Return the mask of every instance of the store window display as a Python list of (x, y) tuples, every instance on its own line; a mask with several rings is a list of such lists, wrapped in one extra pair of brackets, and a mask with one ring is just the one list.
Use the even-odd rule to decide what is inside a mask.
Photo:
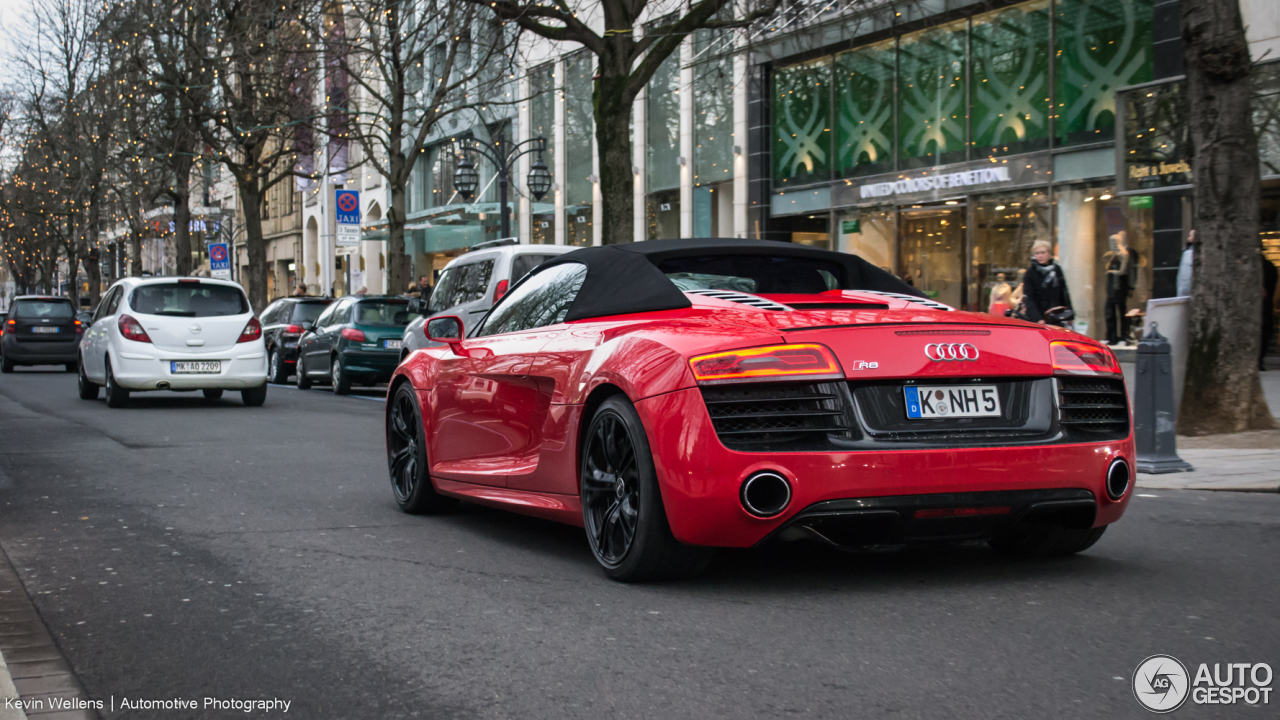
[(996, 300), (996, 289), (1003, 283), (1016, 285), (1018, 271), (1026, 268), (1035, 242), (1053, 240), (1052, 208), (1047, 191), (977, 197), (973, 203), (972, 273), (970, 281), (968, 310), (990, 312)]

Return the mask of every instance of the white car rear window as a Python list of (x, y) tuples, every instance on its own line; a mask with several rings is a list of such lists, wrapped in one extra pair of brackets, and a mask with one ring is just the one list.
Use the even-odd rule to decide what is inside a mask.
[(151, 284), (137, 287), (131, 295), (129, 303), (134, 312), (141, 314), (187, 317), (213, 317), (245, 314), (250, 311), (247, 299), (239, 288), (230, 286), (178, 281), (173, 283)]

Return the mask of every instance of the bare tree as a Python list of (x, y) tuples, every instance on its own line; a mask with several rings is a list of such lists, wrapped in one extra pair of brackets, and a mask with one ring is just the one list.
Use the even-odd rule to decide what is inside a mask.
[[(448, 0), (370, 0), (345, 5), (345, 41), (335, 48), (341, 65), (358, 90), (356, 106), (349, 115), (350, 136), (360, 144), (364, 161), (386, 179), (391, 198), (387, 216), (390, 258), (403, 257), (408, 187), (414, 164), (444, 117), (469, 111), (479, 114), (504, 102), (498, 88), (509, 86), (514, 70), (514, 27), (495, 18), (488, 7)], [(393, 293), (404, 290), (409, 281), (402, 263), (389, 264), (389, 287)]]
[[(603, 217), (602, 236), (606, 244), (631, 242), (634, 233), (632, 155), (630, 118), (633, 102), (661, 65), (690, 34), (700, 29), (744, 28), (775, 13), (784, 0), (697, 0), (693, 2), (669, 2), (641, 0), (556, 1), (547, 4), (538, 0), (468, 0), (491, 8), (500, 18), (517, 23), (523, 29), (550, 40), (581, 44), (596, 58), (596, 71), (593, 87), (593, 103)], [(652, 17), (665, 17), (640, 35), (636, 25), (648, 9)], [(590, 18), (599, 19), (602, 30), (594, 30)]]
[(1260, 175), (1257, 140), (1251, 116), (1252, 64), (1237, 0), (1182, 0), (1180, 7), (1193, 157), (1195, 246), (1192, 299), (1190, 309), (1190, 344), (1183, 405), (1196, 410), (1179, 414), (1179, 431), (1193, 435), (1273, 428), (1275, 424), (1262, 391), (1257, 367), (1263, 298), (1259, 217)]

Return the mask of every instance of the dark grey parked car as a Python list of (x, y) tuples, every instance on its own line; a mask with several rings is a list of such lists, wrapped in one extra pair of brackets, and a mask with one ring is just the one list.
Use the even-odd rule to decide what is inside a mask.
[(64, 297), (42, 296), (20, 296), (13, 299), (0, 341), (0, 370), (9, 374), (17, 365), (64, 365), (68, 372), (76, 372), (78, 367), (78, 349), (84, 326), (76, 317), (76, 311), (70, 300)]

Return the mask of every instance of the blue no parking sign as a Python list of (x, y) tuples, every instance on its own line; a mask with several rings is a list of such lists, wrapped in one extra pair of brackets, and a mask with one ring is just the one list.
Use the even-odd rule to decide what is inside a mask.
[(335, 200), (336, 223), (341, 224), (360, 225), (361, 217), (358, 191), (348, 190), (337, 190)]
[(214, 277), (230, 277), (231, 267), (231, 261), (228, 243), (212, 243), (208, 247), (211, 275)]

